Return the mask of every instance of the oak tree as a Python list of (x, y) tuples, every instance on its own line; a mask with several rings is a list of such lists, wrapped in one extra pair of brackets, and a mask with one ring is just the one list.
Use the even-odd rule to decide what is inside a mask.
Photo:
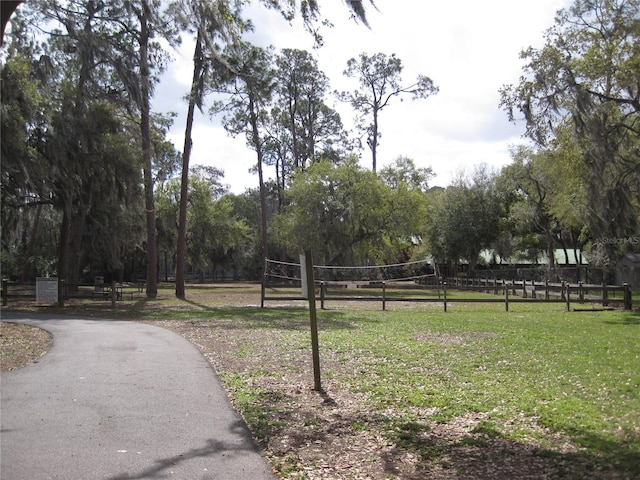
[(640, 58), (640, 31), (638, 24), (640, 0), (576, 0), (571, 6), (558, 13), (554, 26), (545, 33), (545, 45), (540, 49), (529, 48), (522, 52), (522, 58), (527, 62), (519, 83), (502, 88), (502, 104), (512, 121), (520, 114), (526, 119), (527, 135), (540, 146), (553, 149), (554, 142), (562, 144), (568, 137), (560, 138), (558, 133), (568, 125), (572, 125), (574, 133), (567, 148), (576, 148), (586, 169), (586, 194), (588, 215), (585, 220), (593, 246), (593, 259), (610, 270), (618, 256), (633, 245), (610, 241), (625, 238), (637, 232), (640, 203), (640, 159), (638, 152), (640, 141), (640, 91), (638, 69)]

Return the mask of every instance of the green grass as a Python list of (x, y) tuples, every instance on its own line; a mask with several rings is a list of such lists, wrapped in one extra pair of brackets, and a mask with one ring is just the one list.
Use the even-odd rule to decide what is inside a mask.
[[(242, 413), (246, 421), (250, 426), (255, 437), (260, 438), (264, 438), (270, 431), (282, 425), (282, 421), (273, 418), (275, 412), (256, 407), (263, 402), (264, 398), (268, 393), (251, 383), (252, 388), (248, 388), (247, 380), (253, 378), (268, 374), (268, 372), (254, 371), (244, 375), (237, 373), (221, 372), (220, 376), (227, 388), (233, 395), (235, 405)], [(277, 398), (270, 398), (272, 402), (277, 404)]]
[[(564, 312), (556, 305), (520, 304), (515, 311), (505, 313), (499, 304), (458, 304), (448, 314), (436, 309), (419, 312), (341, 311), (319, 311), (321, 356), (331, 353), (343, 362), (357, 362), (358, 374), (341, 376), (329, 371), (322, 373), (366, 396), (369, 410), (381, 414), (391, 407), (402, 414), (368, 426), (381, 429), (390, 441), (416, 452), (422, 462), (432, 462), (442, 455), (443, 446), (418, 433), (429, 430), (426, 420), (415, 415), (416, 410), (429, 409), (432, 413), (428, 420), (445, 423), (470, 414), (483, 413), (486, 417), (474, 430), (478, 435), (464, 439), (467, 445), (482, 446), (488, 439), (497, 437), (519, 442), (534, 442), (549, 455), (554, 455), (553, 438), (559, 435), (578, 447), (581, 459), (636, 477), (640, 476), (640, 314), (620, 311), (588, 312)], [(255, 328), (287, 330), (286, 348), (303, 348), (308, 340), (307, 313), (302, 310), (276, 309), (245, 311), (223, 311), (217, 312), (225, 316), (241, 317)], [(264, 403), (255, 402), (240, 407), (242, 411), (263, 415)], [(265, 430), (264, 421), (257, 421), (258, 429)]]
[[(507, 429), (500, 427), (521, 415), (535, 420), (539, 426), (564, 435), (596, 456), (640, 475), (640, 315), (622, 312), (585, 313), (553, 311), (548, 306), (520, 305), (517, 312), (503, 312), (489, 305), (461, 305), (450, 313), (367, 312), (366, 317), (353, 311), (347, 314), (352, 323), (353, 329), (326, 329), (321, 332), (322, 348), (344, 352), (358, 352), (362, 376), (342, 379), (358, 391), (369, 393), (371, 408), (382, 411), (391, 404), (435, 408), (433, 419), (443, 423), (471, 412), (489, 412), (492, 433), (519, 440), (532, 435), (542, 440), (542, 433), (525, 426)], [(330, 320), (332, 312), (322, 312), (321, 317)]]

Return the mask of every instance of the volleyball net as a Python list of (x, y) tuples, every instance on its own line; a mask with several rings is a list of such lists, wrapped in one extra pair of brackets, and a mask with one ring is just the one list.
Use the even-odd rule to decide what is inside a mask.
[[(328, 266), (314, 265), (314, 276), (316, 283), (323, 283), (327, 285), (336, 284), (368, 284), (398, 282), (431, 283), (437, 281), (436, 267), (428, 259), (410, 262), (382, 265), (356, 266)], [(301, 283), (301, 267), (299, 263), (284, 262), (265, 258), (265, 276), (264, 281), (265, 285), (272, 285), (276, 284), (293, 286)]]

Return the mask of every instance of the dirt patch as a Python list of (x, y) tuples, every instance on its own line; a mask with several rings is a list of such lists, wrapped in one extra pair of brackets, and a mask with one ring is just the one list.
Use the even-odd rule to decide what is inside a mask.
[(47, 352), (50, 347), (51, 341), (51, 335), (47, 332), (41, 329), (25, 325), (14, 323), (0, 322), (0, 363), (1, 371), (7, 371), (20, 368), (30, 363), (37, 362), (39, 358)]
[[(434, 420), (435, 408), (417, 407), (411, 409), (412, 421), (407, 421), (407, 405), (388, 405), (387, 410), (371, 411), (369, 393), (355, 391), (348, 380), (358, 374), (353, 364), (334, 352), (324, 351), (322, 360), (325, 371), (332, 374), (323, 380), (323, 393), (312, 390), (309, 350), (290, 343), (278, 330), (257, 329), (217, 319), (215, 329), (207, 322), (162, 321), (153, 323), (177, 331), (197, 345), (221, 375), (235, 403), (248, 389), (256, 394), (249, 406), (236, 403), (237, 409), (243, 412), (263, 453), (269, 460), (278, 478), (315, 480), (448, 479), (500, 480), (507, 478), (545, 479), (554, 478), (619, 478), (615, 472), (597, 470), (588, 457), (582, 458), (564, 437), (548, 438), (544, 448), (534, 440), (530, 442), (513, 441), (493, 427), (488, 413), (471, 413), (444, 423)], [(421, 341), (463, 344), (494, 335), (474, 332), (466, 334), (448, 334), (426, 335)], [(514, 417), (514, 424), (528, 423), (527, 428), (536, 428), (535, 419)], [(231, 377), (243, 384), (236, 388)]]

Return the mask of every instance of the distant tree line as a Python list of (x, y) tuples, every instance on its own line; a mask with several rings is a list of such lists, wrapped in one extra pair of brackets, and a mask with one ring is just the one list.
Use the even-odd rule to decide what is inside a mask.
[[(381, 169), (377, 164), (381, 110), (398, 94), (422, 99), (437, 93), (437, 86), (425, 75), (404, 84), (401, 60), (394, 56), (363, 54), (349, 61), (344, 74), (358, 78), (359, 88), (351, 92), (331, 92), (330, 81), (308, 51), (263, 49), (244, 42), (243, 34), (254, 27), (242, 14), (247, 1), (98, 1), (33, 2), (21, 6), (5, 38), (2, 54), (2, 276), (26, 281), (38, 275), (56, 274), (74, 285), (104, 274), (116, 280), (147, 279), (147, 296), (154, 297), (159, 279), (176, 280), (176, 296), (183, 297), (188, 276), (204, 281), (211, 276), (260, 279), (265, 257), (294, 261), (301, 250), (310, 248), (320, 263), (351, 265), (390, 263), (431, 256), (439, 264), (467, 263), (471, 271), (479, 264), (481, 250), (491, 249), (503, 260), (546, 260), (552, 271), (555, 249), (588, 251), (590, 262), (611, 272), (624, 252), (640, 250), (640, 99), (639, 0), (596, 1), (576, 0), (573, 6), (560, 12), (541, 49), (526, 49), (521, 55), (526, 62), (520, 82), (503, 87), (501, 104), (511, 119), (524, 121), (531, 144), (512, 148), (512, 163), (498, 172), (481, 165), (457, 178), (446, 188), (432, 187), (433, 170), (415, 166), (429, 161), (398, 156)], [(239, 195), (230, 193), (221, 169), (190, 164), (191, 133), (195, 108), (220, 119), (230, 135), (242, 135), (255, 154), (259, 184)], [(175, 48), (185, 33), (195, 38), (193, 81), (186, 103), (188, 113), (182, 152), (166, 139), (174, 118), (151, 111), (152, 91), (168, 61), (168, 48)], [(347, 131), (338, 112), (329, 105), (331, 94), (351, 103), (356, 114), (356, 132)], [(311, 26), (320, 13), (289, 2), (266, 2), (290, 16), (300, 13)], [(365, 143), (372, 152), (371, 169), (358, 161)], [(360, 2), (349, 2), (360, 19), (366, 21)], [(263, 166), (275, 169), (275, 179), (266, 179)]]

